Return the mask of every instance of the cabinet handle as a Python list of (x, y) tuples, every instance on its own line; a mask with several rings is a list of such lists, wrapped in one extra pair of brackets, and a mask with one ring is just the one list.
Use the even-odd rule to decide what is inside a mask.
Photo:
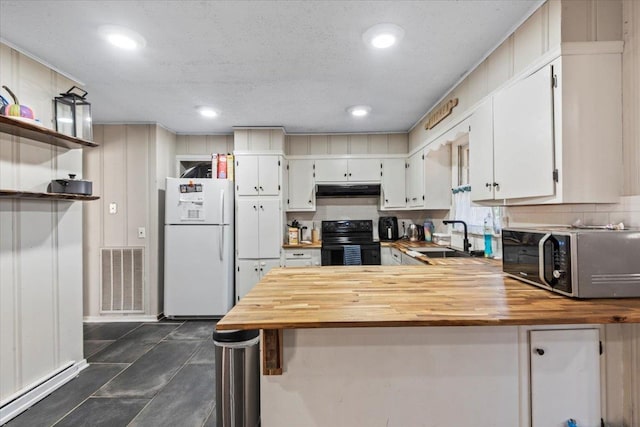
[(493, 185), (491, 183), (487, 183), (484, 185), (488, 188), (489, 188)]
[(545, 354), (545, 353), (544, 349), (538, 348), (536, 348), (535, 351), (537, 354), (541, 356)]
[(493, 184), (493, 188), (494, 186), (497, 191), (499, 191), (500, 190), (499, 185), (498, 183), (494, 182)]
[(264, 191), (263, 187), (261, 186), (259, 187), (260, 191)]
[(348, 175), (349, 177), (353, 175), (351, 174), (350, 172)]
[(308, 204), (312, 204), (312, 201), (310, 200), (309, 199)]
[(255, 191), (257, 192), (258, 191), (258, 187), (256, 186), (254, 186)]
[(345, 172), (344, 177), (347, 177), (347, 174)]
[(385, 202), (388, 203), (388, 199), (385, 199)]
[(258, 210), (257, 209), (256, 205), (253, 205), (254, 210)]
[(418, 199), (414, 197), (414, 198), (411, 199), (414, 200), (414, 201)]
[(263, 268), (261, 266), (260, 271), (263, 271)]
[(293, 253), (294, 256), (304, 256), (304, 253)]
[(253, 269), (257, 272), (258, 271), (258, 267), (256, 267)]
[(263, 210), (264, 210), (264, 206), (262, 205), (260, 205), (260, 209)]

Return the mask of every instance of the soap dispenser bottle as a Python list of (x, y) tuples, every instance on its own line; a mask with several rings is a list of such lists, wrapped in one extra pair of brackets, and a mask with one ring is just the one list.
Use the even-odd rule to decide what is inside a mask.
[(493, 223), (491, 215), (488, 213), (484, 221), (484, 225), (483, 229), (484, 233), (484, 256), (487, 258), (492, 258), (493, 256), (492, 248), (493, 228)]

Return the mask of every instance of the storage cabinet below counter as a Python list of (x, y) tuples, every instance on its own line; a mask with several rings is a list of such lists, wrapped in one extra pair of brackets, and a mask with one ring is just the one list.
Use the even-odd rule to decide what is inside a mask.
[(321, 248), (287, 248), (283, 250), (283, 254), (282, 267), (302, 267), (321, 266)]

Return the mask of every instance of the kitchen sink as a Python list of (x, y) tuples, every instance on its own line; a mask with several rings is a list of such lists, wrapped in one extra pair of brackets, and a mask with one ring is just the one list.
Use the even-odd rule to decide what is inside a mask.
[(461, 257), (470, 257), (471, 255), (467, 253), (453, 249), (449, 248), (427, 247), (409, 247), (410, 250), (421, 253), (421, 254), (431, 258), (438, 258)]

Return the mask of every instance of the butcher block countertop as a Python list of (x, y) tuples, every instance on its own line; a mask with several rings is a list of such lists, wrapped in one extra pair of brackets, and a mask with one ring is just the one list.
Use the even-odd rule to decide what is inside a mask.
[[(478, 259), (472, 264), (409, 266), (346, 266), (272, 269), (217, 325), (219, 330), (360, 327), (506, 325), (554, 324), (597, 324), (631, 322), (640, 323), (640, 299), (619, 299), (575, 300), (505, 277), (498, 262)], [(460, 262), (458, 258), (447, 262)]]

